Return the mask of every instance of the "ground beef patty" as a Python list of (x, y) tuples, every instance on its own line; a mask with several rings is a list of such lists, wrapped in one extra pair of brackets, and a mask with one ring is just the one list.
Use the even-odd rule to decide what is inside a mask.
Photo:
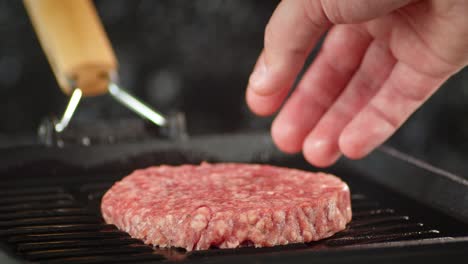
[(189, 251), (207, 249), (211, 246), (223, 248), (233, 248), (243, 244), (252, 244), (258, 247), (313, 241), (328, 237), (343, 229), (351, 219), (350, 195), (348, 186), (338, 178), (330, 174), (314, 173), (293, 169), (264, 165), (226, 163), (214, 164), (204, 163), (200, 165), (158, 166), (136, 171), (115, 184), (103, 197), (101, 208), (105, 221), (129, 233), (132, 237), (142, 239), (146, 243), (161, 247), (181, 247)]

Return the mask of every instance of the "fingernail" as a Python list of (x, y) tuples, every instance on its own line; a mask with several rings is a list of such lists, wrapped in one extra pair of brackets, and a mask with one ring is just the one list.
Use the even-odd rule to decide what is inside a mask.
[(267, 70), (266, 66), (262, 57), (261, 57), (257, 63), (252, 74), (250, 75), (249, 82), (251, 89), (255, 92), (261, 94), (265, 94), (269, 92), (266, 84), (267, 82)]

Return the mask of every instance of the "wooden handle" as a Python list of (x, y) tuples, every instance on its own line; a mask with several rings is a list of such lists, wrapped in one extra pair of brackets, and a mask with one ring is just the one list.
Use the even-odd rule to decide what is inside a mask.
[(117, 63), (114, 53), (93, 4), (90, 0), (24, 0), (25, 7), (30, 17), (44, 51), (60, 86), (66, 94), (71, 94), (73, 88), (79, 87), (85, 96), (91, 96), (100, 95), (107, 92), (109, 76), (116, 71)]

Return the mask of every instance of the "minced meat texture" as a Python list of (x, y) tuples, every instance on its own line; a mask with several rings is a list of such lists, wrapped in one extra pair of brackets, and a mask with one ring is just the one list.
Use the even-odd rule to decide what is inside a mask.
[(142, 239), (145, 243), (161, 247), (180, 247), (189, 251), (207, 249), (211, 247), (234, 248), (242, 244), (252, 244), (256, 247), (262, 247), (314, 241), (328, 237), (342, 230), (351, 219), (350, 193), (347, 184), (331, 174), (309, 172), (293, 169), (266, 165), (227, 163), (211, 164), (203, 163), (200, 165), (158, 166), (136, 171), (115, 184), (103, 197), (101, 208), (105, 221), (127, 232), (134, 238)]

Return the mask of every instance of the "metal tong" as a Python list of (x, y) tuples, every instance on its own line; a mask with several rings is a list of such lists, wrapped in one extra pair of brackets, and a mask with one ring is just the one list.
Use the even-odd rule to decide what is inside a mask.
[(147, 119), (158, 126), (163, 127), (170, 125), (167, 117), (145, 104), (120, 87), (117, 82), (117, 71), (118, 65), (116, 57), (94, 6), (91, 0), (24, 0), (25, 6), (41, 44), (57, 80), (63, 92), (70, 96), (69, 102), (60, 120), (54, 121), (54, 129), (56, 133), (62, 133), (67, 127), (80, 101), (83, 96), (95, 96), (108, 93), (119, 102), (142, 117)]

